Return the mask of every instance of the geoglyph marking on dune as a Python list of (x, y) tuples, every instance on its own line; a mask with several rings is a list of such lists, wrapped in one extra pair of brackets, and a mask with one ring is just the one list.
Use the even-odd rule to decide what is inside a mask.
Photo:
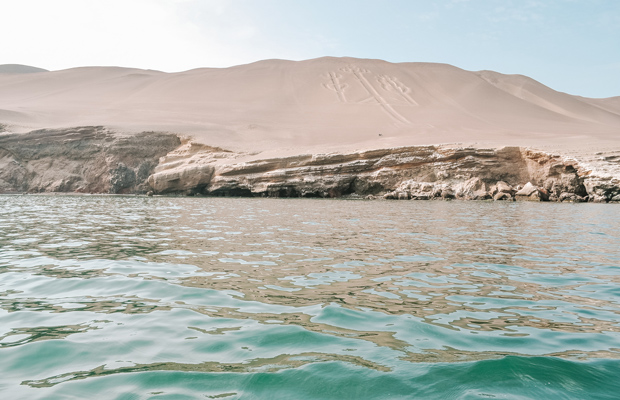
[[(379, 104), (384, 111), (393, 119), (398, 122), (409, 124), (410, 122), (404, 116), (399, 113), (384, 99), (370, 82), (363, 74), (371, 74), (370, 70), (362, 68), (352, 65), (339, 69), (343, 72), (352, 74), (368, 94), (370, 96), (362, 101), (358, 101), (357, 104), (369, 103), (370, 102)], [(418, 105), (418, 103), (409, 96), (411, 89), (397, 80), (395, 77), (383, 76), (376, 76), (377, 82), (381, 83), (384, 90), (397, 93), (409, 104)], [(349, 85), (340, 81), (344, 76), (332, 71), (322, 75), (330, 80), (328, 83), (323, 83), (322, 86), (327, 89), (336, 93), (340, 102), (345, 103), (349, 103), (346, 98), (345, 91)]]
[(396, 77), (390, 77), (386, 75), (381, 75), (377, 77), (377, 81), (382, 85), (383, 89), (390, 92), (394, 92), (398, 94), (409, 103), (415, 105), (420, 105), (408, 94), (411, 93), (411, 89), (398, 80)]
[(339, 99), (342, 103), (348, 103), (345, 96), (344, 91), (349, 85), (340, 83), (340, 80), (343, 76), (334, 72), (328, 72), (325, 76), (330, 79), (331, 82), (323, 85), (326, 89), (336, 92)]
[(387, 102), (372, 85), (364, 75), (365, 74), (370, 74), (371, 70), (364, 69), (350, 64), (349, 66), (341, 68), (341, 71), (347, 73), (351, 73), (368, 93), (382, 108), (391, 118), (398, 122), (409, 124), (411, 122), (399, 113), (389, 104)]

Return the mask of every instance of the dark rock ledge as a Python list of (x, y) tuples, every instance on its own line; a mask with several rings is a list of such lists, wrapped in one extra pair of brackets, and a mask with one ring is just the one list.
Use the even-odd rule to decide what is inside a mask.
[(120, 135), (102, 127), (81, 127), (69, 129), (32, 131), (26, 134), (8, 134), (0, 135), (0, 193), (31, 193), (54, 192), (97, 193), (146, 193), (149, 189), (145, 181), (153, 172), (161, 157), (178, 147), (181, 143), (177, 135), (153, 132), (146, 132), (135, 135)]

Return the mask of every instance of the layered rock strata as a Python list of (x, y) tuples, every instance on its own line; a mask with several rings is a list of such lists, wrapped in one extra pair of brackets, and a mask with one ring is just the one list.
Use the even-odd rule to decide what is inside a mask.
[[(0, 135), (0, 193), (29, 192), (140, 193), (228, 196), (310, 197), (359, 197), (410, 200), (443, 199), (620, 202), (620, 173), (599, 173), (590, 165), (584, 165), (575, 160), (523, 147), (506, 147), (498, 149), (446, 146), (414, 146), (345, 153), (309, 154), (278, 158), (260, 158), (260, 154), (237, 153), (197, 143), (170, 133), (148, 132), (123, 136), (100, 126), (60, 130), (41, 130), (23, 134)], [(607, 163), (612, 171), (618, 166)]]
[(189, 142), (163, 159), (147, 182), (158, 193), (174, 193), (235, 196), (304, 197), (327, 197), (358, 196), (421, 200), (436, 199), (476, 199), (546, 201), (615, 201), (620, 193), (620, 181), (612, 177), (596, 180), (591, 179), (592, 171), (583, 169), (577, 161), (526, 148), (506, 147), (499, 149), (460, 148), (448, 146), (423, 146), (392, 148), (342, 154), (314, 154), (236, 162), (244, 156)]

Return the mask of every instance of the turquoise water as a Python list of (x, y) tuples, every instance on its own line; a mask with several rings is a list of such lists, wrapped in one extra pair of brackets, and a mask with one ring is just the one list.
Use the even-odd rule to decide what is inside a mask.
[(0, 392), (5, 399), (546, 399), (617, 399), (620, 392), (620, 209), (614, 205), (459, 202), (403, 202), (285, 199), (169, 198), (87, 196), (0, 196)]

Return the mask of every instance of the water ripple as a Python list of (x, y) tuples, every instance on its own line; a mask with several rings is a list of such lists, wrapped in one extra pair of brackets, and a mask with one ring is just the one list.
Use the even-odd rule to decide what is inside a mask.
[(0, 196), (0, 382), (0, 390), (16, 399), (79, 398), (106, 392), (106, 398), (209, 398), (460, 398), (616, 398), (620, 353), (620, 216), (614, 206), (559, 204), (517, 204), (442, 202), (409, 202), (85, 196)]

